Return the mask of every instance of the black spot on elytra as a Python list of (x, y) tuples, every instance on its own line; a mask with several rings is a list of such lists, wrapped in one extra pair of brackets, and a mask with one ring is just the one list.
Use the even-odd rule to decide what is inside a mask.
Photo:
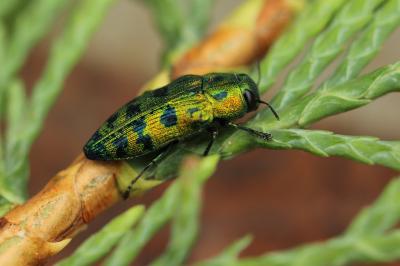
[(128, 139), (125, 137), (121, 137), (114, 141), (113, 144), (116, 148), (116, 156), (120, 158), (126, 156), (126, 149), (128, 145)]
[(166, 127), (170, 127), (173, 126), (177, 124), (177, 117), (175, 108), (171, 106), (168, 106), (161, 116), (160, 118), (160, 122)]
[(154, 145), (150, 136), (146, 135), (141, 135), (137, 140), (136, 144), (142, 144), (143, 146), (143, 150), (152, 150), (154, 147)]
[(146, 127), (146, 123), (144, 117), (141, 117), (133, 122), (133, 131), (137, 133), (138, 135), (138, 137), (136, 143), (138, 144), (142, 144), (143, 146), (143, 150), (145, 151), (152, 150), (154, 149), (154, 145), (150, 136), (144, 134), (144, 131)]
[(138, 104), (132, 103), (127, 105), (126, 114), (128, 118), (130, 118), (136, 115), (141, 112), (141, 110)]
[(165, 87), (162, 87), (158, 89), (152, 91), (152, 93), (154, 97), (164, 97), (168, 95), (168, 86), (163, 86)]
[(139, 118), (134, 121), (133, 120), (132, 127), (133, 131), (139, 135), (143, 135), (145, 127), (146, 127), (146, 123), (144, 119), (144, 117), (140, 117), (142, 118)]

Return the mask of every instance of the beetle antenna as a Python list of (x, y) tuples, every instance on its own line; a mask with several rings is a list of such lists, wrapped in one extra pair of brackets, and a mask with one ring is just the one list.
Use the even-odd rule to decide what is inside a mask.
[(263, 103), (263, 104), (267, 105), (272, 112), (276, 118), (277, 120), (281, 120), (280, 119), (278, 114), (271, 105), (267, 102), (261, 101), (263, 100), (258, 100), (259, 103)]

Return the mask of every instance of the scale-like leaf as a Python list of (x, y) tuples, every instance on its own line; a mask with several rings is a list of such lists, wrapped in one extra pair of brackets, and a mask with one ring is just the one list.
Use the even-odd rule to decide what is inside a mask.
[(276, 80), (279, 74), (302, 50), (309, 40), (322, 31), (334, 14), (345, 2), (344, 0), (316, 0), (318, 1), (309, 2), (293, 23), (290, 29), (277, 40), (260, 64), (261, 75), (259, 87), (260, 93), (266, 92)]
[[(53, 104), (62, 87), (64, 80), (78, 60), (86, 47), (93, 33), (99, 24), (105, 12), (113, 0), (102, 0), (98, 1), (81, 1), (69, 18), (64, 32), (57, 38), (52, 47), (49, 59), (42, 76), (38, 82), (34, 87), (31, 100), (23, 107), (25, 116), (17, 122), (24, 125), (24, 129), (15, 135), (10, 135), (8, 140), (12, 145), (13, 148), (8, 151), (6, 168), (8, 166), (12, 169), (4, 169), (5, 174), (2, 183), (13, 185), (8, 187), (11, 193), (3, 195), (13, 202), (22, 202), (26, 197), (27, 165), (27, 158), (30, 147), (42, 128), (43, 123), (49, 109)], [(32, 16), (27, 20), (24, 16), (16, 25), (16, 35), (15, 40), (11, 43), (8, 51), (16, 57), (7, 57), (7, 66), (11, 72), (6, 72), (12, 74), (19, 66), (18, 62), (22, 62), (28, 49), (46, 28), (45, 23), (49, 23), (48, 17), (52, 17), (48, 13), (55, 13), (55, 8), (53, 5), (61, 0), (48, 2), (54, 3), (45, 5), (46, 1), (39, 1), (37, 7), (32, 7), (33, 11), (25, 15), (38, 16), (45, 16), (47, 20), (40, 18), (39, 20), (42, 24), (35, 25), (30, 31), (23, 30), (27, 32), (33, 31), (36, 34), (28, 33), (21, 33), (18, 36), (19, 28), (24, 29), (28, 28), (27, 23), (31, 24)], [(17, 60), (11, 64), (10, 63), (13, 59)]]
[(217, 256), (209, 260), (195, 264), (197, 266), (218, 266), (233, 265), (237, 262), (239, 254), (249, 245), (252, 239), (252, 237), (248, 235), (238, 240), (229, 246), (225, 249)]
[[(192, 224), (193, 220), (197, 217), (199, 208), (199, 201), (201, 184), (212, 174), (218, 161), (218, 156), (211, 156), (195, 164), (197, 168), (196, 175), (192, 169), (191, 174), (194, 176), (188, 180), (184, 177), (187, 173), (184, 169), (183, 174), (183, 178), (180, 178), (170, 186), (160, 199), (155, 202), (147, 211), (143, 218), (136, 228), (130, 231), (123, 237), (114, 251), (106, 261), (104, 265), (127, 265), (136, 258), (139, 252), (154, 234), (170, 219), (178, 212), (173, 228), (173, 234), (168, 248), (166, 252), (155, 264), (163, 263), (169, 261), (178, 262), (184, 259), (197, 233), (197, 224)], [(193, 196), (188, 192), (194, 192)], [(161, 264), (164, 265), (175, 265), (173, 264)], [(190, 164), (188, 168), (193, 169)], [(185, 237), (181, 234), (187, 234)], [(194, 163), (190, 161), (187, 163)]]
[(302, 61), (289, 75), (282, 89), (274, 97), (272, 102), (275, 108), (280, 109), (307, 93), (311, 88), (317, 78), (325, 69), (344, 49), (348, 40), (368, 23), (374, 15), (374, 9), (382, 3), (382, 0), (354, 0), (347, 3), (334, 18), (329, 27), (317, 37), (312, 46)]
[[(30, 1), (28, 5), (15, 17), (15, 24), (13, 25), (12, 34), (7, 41), (7, 46), (3, 48), (6, 52), (6, 57), (3, 63), (0, 73), (0, 103), (9, 81), (21, 67), (27, 56), (30, 50), (47, 32), (52, 25), (52, 22), (68, 1), (62, 0), (56, 0), (52, 1)], [(9, 2), (9, 0), (5, 0), (5, 2)]]
[(175, 265), (181, 265), (191, 249), (198, 234), (199, 222), (199, 214), (201, 207), (201, 194), (204, 183), (212, 174), (215, 170), (219, 157), (214, 155), (215, 156), (209, 156), (201, 160), (188, 160), (183, 164), (183, 168), (179, 175), (180, 188), (178, 205), (172, 221), (172, 227), (171, 238), (167, 248), (161, 256), (151, 264), (152, 266)]
[(372, 21), (359, 37), (358, 36), (351, 46), (348, 53), (335, 71), (334, 75), (327, 80), (321, 87), (320, 89), (325, 89), (332, 88), (349, 80), (356, 77), (362, 70), (375, 56), (381, 48), (384, 42), (390, 35), (400, 24), (400, 0), (388, 0), (376, 13)]
[[(295, 129), (282, 129), (278, 130), (272, 130), (273, 140), (268, 142), (249, 136), (241, 141), (249, 143), (247, 148), (252, 148), (261, 147), (273, 149), (297, 149), (307, 151), (319, 156), (325, 157), (334, 156), (338, 156), (347, 158), (371, 165), (376, 164), (382, 165), (396, 170), (400, 170), (400, 141), (382, 141), (375, 137), (361, 136), (350, 136), (334, 134), (328, 131)], [(233, 154), (226, 154), (227, 157)]]
[(108, 253), (117, 242), (141, 217), (144, 211), (144, 206), (139, 205), (129, 209), (112, 220), (107, 224), (98, 232), (94, 234), (82, 243), (72, 255), (56, 264), (58, 266), (80, 266), (91, 265)]

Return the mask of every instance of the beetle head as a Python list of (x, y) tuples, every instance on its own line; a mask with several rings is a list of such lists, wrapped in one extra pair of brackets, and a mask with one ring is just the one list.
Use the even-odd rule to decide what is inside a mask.
[(242, 95), (247, 105), (247, 112), (255, 111), (258, 107), (260, 102), (260, 98), (257, 84), (246, 74), (236, 74), (236, 78), (238, 81), (240, 89), (241, 89)]
[(258, 89), (258, 85), (246, 74), (237, 74), (236, 76), (239, 82), (243, 97), (246, 102), (247, 106), (247, 112), (249, 112), (253, 111), (257, 109), (260, 103), (262, 103), (268, 106), (268, 107), (272, 112), (278, 121), (279, 120), (279, 116), (272, 106), (267, 102), (261, 101)]

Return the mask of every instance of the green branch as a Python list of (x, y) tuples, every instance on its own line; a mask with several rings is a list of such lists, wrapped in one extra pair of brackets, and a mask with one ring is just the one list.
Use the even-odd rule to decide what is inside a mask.
[(195, 43), (204, 33), (208, 24), (208, 23), (213, 1), (211, 0), (192, 0), (183, 2), (175, 0), (144, 0), (143, 3), (147, 5), (153, 14), (153, 18), (160, 34), (164, 40), (165, 46), (163, 54), (163, 63), (169, 65), (173, 59), (179, 53)]
[(87, 0), (80, 1), (74, 12), (72, 13), (66, 26), (66, 30), (62, 34), (54, 43), (51, 49), (50, 56), (42, 76), (38, 83), (34, 87), (30, 106), (32, 111), (32, 121), (30, 129), (27, 134), (30, 142), (36, 137), (49, 110), (62, 88), (64, 80), (78, 61), (85, 50), (93, 34), (102, 21), (103, 18), (110, 5), (115, 1), (113, 0), (104, 0), (94, 1)]
[(162, 197), (152, 204), (146, 212), (136, 228), (127, 232), (120, 241), (110, 256), (106, 260), (104, 264), (105, 266), (120, 265), (129, 265), (130, 262), (133, 261), (144, 246), (159, 229), (163, 227), (172, 216), (175, 210), (175, 206), (178, 204), (179, 184), (176, 182), (170, 185), (167, 190), (163, 193)]
[(383, 67), (371, 73), (333, 88), (327, 89), (323, 91), (318, 91), (310, 97), (310, 100), (303, 109), (298, 120), (298, 123), (302, 128), (325, 117), (351, 110), (365, 105), (377, 98), (390, 92), (396, 92), (400, 91), (400, 62), (395, 64)]
[(152, 12), (154, 21), (159, 33), (163, 39), (166, 46), (169, 47), (173, 47), (178, 40), (180, 39), (182, 30), (185, 24), (184, 18), (183, 7), (179, 1), (171, 0), (144, 0), (143, 3), (147, 5)]
[(6, 42), (7, 44), (6, 35), (6, 29), (4, 24), (0, 19), (0, 62), (3, 66), (5, 62), (6, 50)]
[(298, 266), (306, 266), (347, 265), (353, 262), (389, 262), (394, 260), (400, 258), (400, 250), (397, 248), (400, 243), (400, 230), (397, 230), (383, 235), (373, 236), (365, 235), (355, 239), (345, 237), (341, 237), (319, 244), (313, 244), (298, 248), (294, 250), (283, 252), (272, 253), (268, 255), (255, 258), (244, 259), (230, 265), (237, 266), (256, 266), (260, 265), (269, 266), (285, 266), (289, 265)]
[(64, 0), (55, 0), (53, 1), (30, 1), (28, 5), (16, 16), (14, 26), (12, 29), (12, 33), (7, 41), (7, 45), (4, 49), (6, 54), (0, 73), (0, 106), (4, 95), (4, 90), (7, 89), (8, 83), (21, 67), (27, 56), (30, 50), (48, 31), (53, 24), (53, 20), (57, 17), (59, 13), (67, 2)]
[[(4, 65), (5, 51), (5, 42), (6, 44), (5, 34), (6, 34), (4, 25), (0, 19), (0, 65)], [(5, 149), (3, 141), (3, 133), (1, 127), (0, 130), (0, 183), (2, 179), (4, 179), (5, 172), (4, 157), (4, 149)], [(4, 108), (2, 104), (2, 99), (1, 95), (0, 96), (0, 121), (2, 121)], [(0, 201), (4, 200), (1, 196)], [(0, 89), (0, 94), (1, 94), (1, 88)]]
[(319, 33), (327, 24), (337, 10), (342, 6), (345, 1), (343, 0), (318, 0), (311, 3), (308, 2), (304, 10), (300, 13), (298, 17), (292, 24), (288, 31), (281, 36), (274, 44), (265, 58), (261, 61), (260, 66), (261, 73), (259, 89), (261, 94), (262, 93), (266, 92), (275, 82), (279, 74), (301, 51), (309, 40)]
[(222, 266), (235, 265), (238, 261), (239, 254), (246, 248), (248, 247), (252, 240), (251, 236), (248, 235), (236, 241), (225, 249), (220, 254), (213, 258), (205, 261), (194, 264), (197, 266)]
[(5, 156), (3, 160), (3, 175), (0, 179), (0, 194), (11, 202), (20, 202), (20, 198), (16, 197), (15, 191), (25, 191), (28, 173), (28, 156), (20, 157), (17, 156), (27, 153), (18, 142), (17, 136), (19, 135), (24, 125), (22, 121), (25, 117), (26, 113), (26, 97), (24, 84), (20, 81), (15, 81), (10, 83), (10, 86), (6, 96), (7, 103), (6, 106), (6, 119), (7, 125), (5, 139), (6, 141), (3, 147)]
[[(349, 136), (333, 134), (332, 132), (315, 130), (289, 129), (281, 129), (279, 130), (271, 130), (273, 137), (273, 141), (263, 141), (248, 135), (243, 135), (242, 140), (243, 144), (241, 151), (258, 147), (274, 149), (295, 149), (302, 150), (324, 157), (336, 156), (343, 157), (371, 165), (376, 164), (382, 165), (396, 170), (400, 170), (400, 141), (382, 141), (375, 137), (357, 136)], [(222, 152), (224, 157), (230, 157), (234, 155), (229, 150), (223, 149)]]
[(343, 51), (348, 40), (352, 36), (366, 25), (370, 21), (374, 14), (374, 9), (382, 3), (382, 0), (354, 0), (348, 1), (345, 5), (334, 18), (329, 27), (316, 38), (310, 50), (300, 64), (296, 66), (289, 75), (283, 87), (275, 96), (272, 103), (275, 108), (280, 109), (307, 93), (311, 88), (316, 79), (335, 58)]
[[(0, 117), (4, 111), (5, 101), (4, 97), (11, 97), (13, 102), (14, 95), (21, 92), (10, 92), (8, 96), (6, 90), (15, 89), (15, 84), (11, 84), (13, 77), (21, 67), (27, 56), (30, 50), (48, 31), (54, 19), (59, 13), (67, 1), (61, 0), (49, 1), (51, 2), (41, 1), (32, 1), (25, 6), (17, 15), (9, 36), (6, 36), (5, 24), (1, 23), (0, 34), (0, 62), (2, 66), (0, 73)], [(11, 202), (20, 203), (26, 194), (26, 186), (27, 172), (24, 168), (27, 163), (27, 157), (17, 157), (16, 160), (10, 159), (13, 155), (4, 152), (15, 143), (10, 144), (7, 138), (6, 144), (2, 144), (0, 139), (0, 154), (1, 163), (0, 180), (0, 194)], [(2, 2), (2, 14), (4, 15), (15, 7), (19, 1), (10, 1), (6, 0)], [(19, 178), (11, 177), (10, 172), (23, 175)], [(8, 101), (8, 110), (14, 112), (15, 110)], [(22, 121), (13, 121), (14, 124), (22, 123)], [(23, 106), (24, 113), (27, 106)], [(10, 169), (10, 167), (15, 169), (18, 168), (17, 170)]]
[(190, 25), (186, 28), (191, 30), (185, 34), (194, 35), (194, 37), (189, 37), (192, 39), (197, 40), (201, 38), (204, 34), (206, 32), (214, 2), (214, 0), (191, 0), (191, 2), (187, 16), (188, 19), (185, 21)]
[[(38, 83), (34, 87), (31, 100), (18, 111), (14, 105), (12, 113), (18, 113), (23, 111), (25, 115), (12, 122), (19, 125), (18, 130), (13, 130), (13, 134), (9, 134), (7, 141), (11, 147), (8, 152), (4, 157), (6, 169), (5, 173), (0, 181), (2, 195), (12, 202), (22, 202), (26, 197), (27, 170), (28, 172), (27, 158), (31, 145), (39, 133), (49, 109), (53, 104), (63, 85), (64, 80), (78, 60), (86, 47), (92, 34), (100, 23), (108, 6), (114, 1), (108, 0), (92, 1), (86, 0), (80, 2), (70, 16), (67, 23), (65, 31), (57, 38), (52, 47), (49, 59), (42, 76)], [(10, 49), (15, 51), (14, 53), (19, 56), (17, 60), (23, 60), (27, 49), (30, 47), (27, 43), (31, 45), (33, 40), (39, 36), (38, 32), (44, 31), (44, 25), (36, 25), (32, 27), (27, 26), (27, 19), (17, 22), (17, 32), (19, 28), (24, 29), (24, 33), (32, 31), (37, 33), (35, 35), (31, 33), (26, 35), (17, 36), (14, 42), (21, 45), (11, 45)], [(38, 16), (44, 10), (48, 13), (54, 13), (54, 3), (58, 1), (50, 1), (52, 4), (47, 3), (47, 1), (40, 1), (37, 3), (46, 3), (46, 7), (35, 11), (34, 17)], [(9, 69), (15, 70), (15, 62)], [(43, 14), (43, 16), (49, 17), (51, 15)], [(28, 23), (32, 24), (31, 17)], [(30, 27), (30, 31), (25, 30)], [(38, 20), (42, 21), (42, 17)]]
[(332, 88), (349, 80), (356, 77), (363, 69), (375, 56), (379, 51), (386, 40), (390, 35), (400, 24), (400, 0), (389, 0), (375, 13), (374, 18), (368, 26), (356, 39), (351, 46), (348, 53), (340, 64), (331, 78), (324, 82), (320, 89), (325, 89)]
[(4, 0), (0, 1), (0, 20), (3, 20), (4, 18), (5, 17), (14, 11), (21, 3), (21, 1), (19, 0)]
[(188, 255), (197, 237), (199, 229), (199, 215), (201, 207), (202, 198), (201, 197), (202, 189), (205, 182), (212, 174), (215, 170), (218, 161), (218, 157), (212, 156), (195, 163), (184, 163), (183, 168), (179, 176), (180, 185), (179, 200), (176, 207), (176, 211), (172, 221), (171, 238), (167, 247), (163, 254), (151, 264), (152, 266), (175, 265), (182, 265), (185, 259)]
[(364, 235), (379, 235), (396, 226), (400, 218), (400, 178), (396, 177), (387, 184), (384, 190), (370, 207), (364, 208), (352, 221), (344, 235), (355, 238)]

